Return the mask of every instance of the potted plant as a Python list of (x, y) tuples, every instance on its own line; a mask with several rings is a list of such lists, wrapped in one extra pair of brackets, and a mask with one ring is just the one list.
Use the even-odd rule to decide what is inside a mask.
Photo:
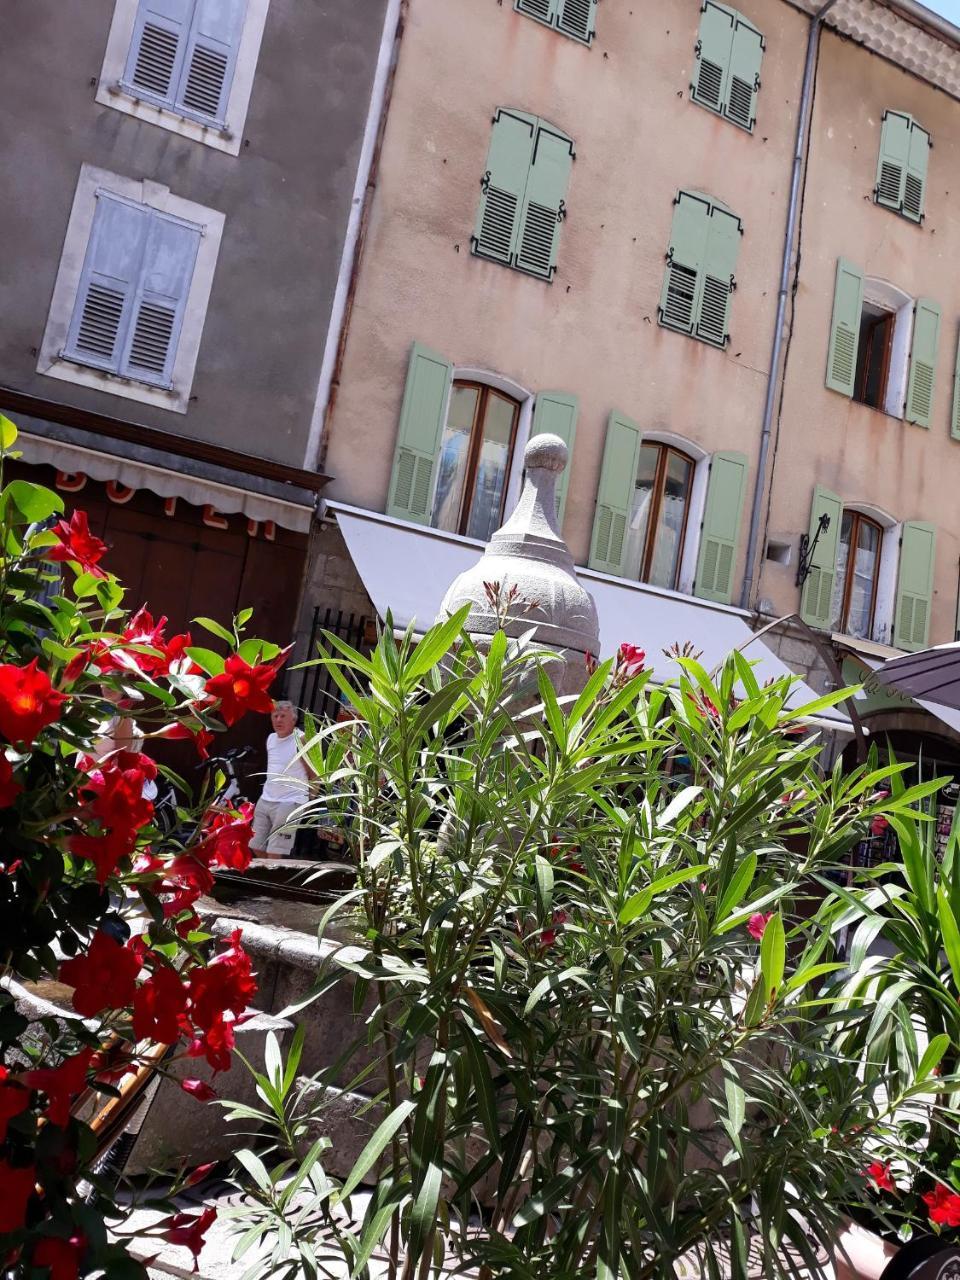
[[(299, 1162), (285, 1135), (301, 1131), (305, 1092), (275, 1049), (259, 1083), (279, 1162), (248, 1154), (255, 1208), (236, 1212), (238, 1251), (264, 1246), (249, 1275), (277, 1275), (295, 1251), (361, 1273), (375, 1250), (383, 1253), (390, 1280), (423, 1280), (447, 1265), (478, 1268), (482, 1277), (670, 1277), (698, 1248), (712, 1277), (722, 1253), (739, 1280), (757, 1258), (765, 1277), (821, 1273), (876, 1133), (906, 1101), (931, 1089), (917, 1062), (883, 1099), (862, 1078), (859, 1044), (843, 1047), (852, 1020), (821, 994), (820, 983), (844, 966), (833, 952), (833, 924), (847, 900), (836, 895), (810, 916), (811, 878), (837, 870), (875, 817), (885, 812), (909, 825), (930, 786), (880, 790), (888, 770), (872, 766), (821, 776), (818, 743), (802, 721), (844, 694), (791, 710), (789, 678), (760, 688), (749, 662), (734, 653), (714, 678), (681, 650), (674, 683), (655, 688), (632, 645), (594, 670), (579, 697), (558, 701), (545, 657), (497, 636), (479, 653), (464, 633), (462, 612), (415, 641), (387, 626), (370, 658), (330, 636), (326, 664), (357, 715), (314, 734), (305, 750), (325, 790), (324, 809), (338, 808), (357, 852), (357, 884), (325, 914), (353, 913), (359, 944), (338, 948), (321, 985), (351, 984), (361, 1061), (356, 1080), (380, 1122), (346, 1178), (328, 1174), (320, 1142)], [(541, 704), (514, 721), (507, 695), (521, 674), (538, 682)], [(309, 1097), (342, 1086), (350, 1045), (337, 1062), (310, 1082)], [(364, 1208), (354, 1198), (362, 1181), (375, 1184)], [(851, 1108), (860, 1128), (842, 1128)]]
[[(854, 1224), (843, 1240), (851, 1259), (839, 1262), (840, 1275), (855, 1262), (851, 1275), (871, 1276), (903, 1246), (902, 1266), (949, 1246), (960, 1234), (960, 1137), (956, 1100), (960, 1022), (960, 833), (956, 821), (941, 858), (937, 856), (932, 818), (905, 821), (898, 812), (872, 819), (873, 835), (880, 835), (889, 821), (899, 845), (899, 860), (856, 869), (852, 885), (828, 908), (833, 928), (850, 934), (847, 971), (835, 982), (834, 994), (840, 1007), (853, 1014), (860, 1011), (843, 1039), (844, 1051), (861, 1057), (864, 1082), (878, 1092), (902, 1090), (903, 1106), (871, 1135), (870, 1153), (851, 1212)], [(906, 766), (891, 762), (889, 781), (894, 799), (904, 793)]]

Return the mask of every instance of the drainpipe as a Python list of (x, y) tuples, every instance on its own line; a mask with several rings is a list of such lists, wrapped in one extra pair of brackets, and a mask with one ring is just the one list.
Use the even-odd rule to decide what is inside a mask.
[(837, 0), (826, 0), (819, 10), (811, 16), (803, 77), (786, 226), (783, 249), (775, 326), (763, 414), (757, 466), (757, 475), (750, 521), (746, 558), (745, 574), (740, 603), (742, 608), (750, 608), (765, 490), (765, 472), (774, 415), (786, 309), (790, 280), (791, 265), (794, 255), (800, 201), (799, 197), (806, 136), (811, 111), (819, 38), (824, 17)]

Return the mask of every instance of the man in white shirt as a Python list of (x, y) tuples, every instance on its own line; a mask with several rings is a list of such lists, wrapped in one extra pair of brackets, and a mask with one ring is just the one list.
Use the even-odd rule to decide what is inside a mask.
[(296, 728), (296, 710), (291, 702), (283, 700), (275, 704), (271, 717), (273, 731), (267, 738), (267, 760), (266, 781), (254, 811), (251, 851), (254, 857), (281, 857), (290, 855), (296, 834), (296, 828), (286, 826), (291, 813), (308, 798), (310, 772), (304, 759), (297, 756), (303, 745), (302, 734)]

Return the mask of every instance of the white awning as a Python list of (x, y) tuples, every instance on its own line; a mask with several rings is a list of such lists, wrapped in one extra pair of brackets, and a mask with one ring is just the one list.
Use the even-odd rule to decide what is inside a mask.
[(92, 450), (65, 442), (20, 431), (16, 446), (26, 463), (49, 465), (67, 473), (81, 472), (99, 481), (114, 481), (133, 489), (146, 489), (163, 498), (176, 497), (198, 507), (211, 505), (222, 514), (242, 513), (256, 521), (272, 521), (284, 528), (300, 532), (309, 532), (313, 513), (310, 507), (155, 466), (142, 462)]
[[(578, 568), (577, 573), (596, 601), (599, 616), (601, 657), (613, 654), (623, 641), (645, 649), (647, 665), (660, 682), (676, 677), (677, 667), (662, 651), (689, 641), (702, 653), (699, 659), (708, 672), (738, 647), (752, 663), (759, 681), (795, 674), (751, 631), (744, 611)], [(412, 623), (420, 633), (434, 623), (444, 594), (455, 577), (475, 563), (484, 550), (484, 543), (335, 502), (327, 502), (324, 509), (335, 517), (355, 565), (381, 619), (390, 611), (396, 626), (403, 629)], [(825, 728), (852, 733), (851, 721), (836, 707), (816, 717)], [(795, 707), (814, 700), (818, 695), (798, 678), (790, 701)]]

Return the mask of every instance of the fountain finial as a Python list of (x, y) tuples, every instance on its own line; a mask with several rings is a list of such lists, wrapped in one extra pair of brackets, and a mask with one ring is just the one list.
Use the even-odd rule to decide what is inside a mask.
[(551, 665), (550, 675), (559, 692), (574, 692), (586, 679), (586, 654), (596, 655), (599, 647), (599, 623), (593, 598), (579, 582), (574, 561), (559, 530), (556, 511), (556, 486), (568, 462), (568, 447), (559, 436), (543, 432), (529, 439), (524, 451), (525, 476), (519, 502), (501, 528), (493, 534), (481, 559), (452, 582), (442, 602), (439, 618), (445, 618), (466, 604), (471, 605), (466, 628), (477, 641), (501, 628), (512, 637), (534, 630), (533, 644), (554, 650), (565, 661)]

